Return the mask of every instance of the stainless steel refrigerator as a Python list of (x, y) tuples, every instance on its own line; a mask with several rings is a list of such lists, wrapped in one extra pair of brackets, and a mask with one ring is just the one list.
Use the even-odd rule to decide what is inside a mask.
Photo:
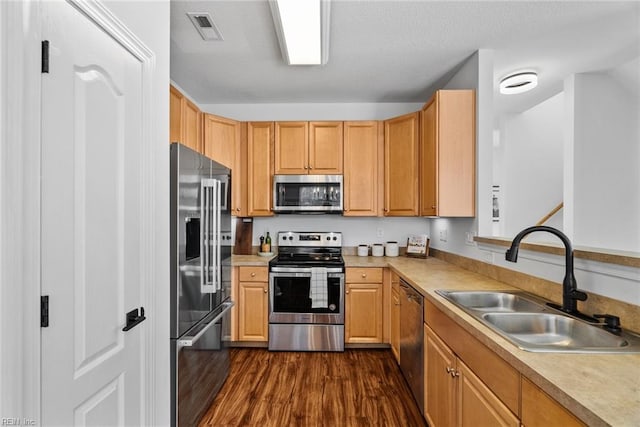
[(185, 426), (195, 425), (208, 408), (227, 377), (229, 368), (228, 344), (230, 337), (230, 309), (234, 303), (230, 300), (231, 290), (231, 182), (229, 169), (178, 143), (171, 143), (170, 148), (170, 224), (171, 248), (170, 261), (171, 287), (170, 318), (172, 425)]

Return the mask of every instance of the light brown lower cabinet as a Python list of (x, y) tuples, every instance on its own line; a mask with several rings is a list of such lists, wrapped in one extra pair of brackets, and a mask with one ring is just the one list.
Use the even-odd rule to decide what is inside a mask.
[(425, 356), (425, 417), (431, 427), (444, 426), (519, 426), (519, 420), (477, 376), (455, 354), (426, 324), (424, 328)]
[(581, 426), (586, 426), (581, 421), (538, 387), (525, 377), (522, 377), (522, 425), (526, 427), (537, 427), (560, 426), (564, 427)]
[(382, 268), (347, 268), (345, 282), (345, 343), (360, 343), (377, 344), (383, 342), (383, 279)]
[(268, 267), (238, 267), (237, 299), (237, 340), (242, 341), (268, 342)]

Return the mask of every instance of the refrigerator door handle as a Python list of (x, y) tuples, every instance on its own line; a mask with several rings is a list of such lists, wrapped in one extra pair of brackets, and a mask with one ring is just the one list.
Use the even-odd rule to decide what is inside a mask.
[(215, 224), (212, 225), (212, 221), (215, 221), (215, 215), (212, 215), (212, 209), (215, 198), (215, 194), (211, 194), (215, 191), (215, 180), (211, 179), (203, 179), (201, 182), (201, 215), (204, 224), (201, 228), (201, 231), (204, 235), (201, 240), (204, 246), (204, 250), (201, 254), (201, 277), (200, 281), (202, 293), (215, 293), (216, 289), (215, 285), (212, 281), (212, 259), (215, 255), (215, 246), (214, 237), (212, 234), (212, 228), (215, 228)]
[(217, 197), (215, 206), (217, 218), (216, 235), (216, 243), (215, 241), (216, 249), (215, 273), (216, 275), (216, 289), (221, 290), (221, 234), (221, 216), (222, 206), (221, 202), (222, 192), (222, 181), (216, 181), (217, 189), (216, 193)]
[(208, 323), (208, 325), (201, 330), (194, 336), (187, 336), (183, 338), (177, 340), (178, 348), (187, 347), (193, 346), (200, 338), (201, 336), (205, 334), (207, 330), (219, 321), (236, 303), (232, 301), (228, 301), (223, 303), (224, 309), (217, 316)]

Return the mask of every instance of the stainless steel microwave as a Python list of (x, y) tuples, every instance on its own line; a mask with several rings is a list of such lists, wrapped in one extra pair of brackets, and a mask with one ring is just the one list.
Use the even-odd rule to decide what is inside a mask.
[(343, 207), (343, 175), (274, 175), (273, 197), (274, 211), (281, 213), (342, 213)]

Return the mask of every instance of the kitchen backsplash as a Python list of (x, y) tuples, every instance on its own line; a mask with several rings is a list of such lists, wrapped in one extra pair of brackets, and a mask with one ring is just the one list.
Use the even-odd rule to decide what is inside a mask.
[(273, 238), (273, 246), (277, 246), (276, 238), (279, 231), (330, 231), (343, 233), (343, 247), (355, 247), (361, 244), (383, 243), (389, 241), (397, 241), (400, 246), (406, 246), (406, 241), (409, 235), (416, 234), (429, 234), (429, 226), (427, 221), (423, 218), (416, 217), (398, 218), (345, 217), (340, 215), (281, 215), (270, 217), (253, 219), (253, 246), (259, 245), (259, 236), (266, 235), (267, 230)]

